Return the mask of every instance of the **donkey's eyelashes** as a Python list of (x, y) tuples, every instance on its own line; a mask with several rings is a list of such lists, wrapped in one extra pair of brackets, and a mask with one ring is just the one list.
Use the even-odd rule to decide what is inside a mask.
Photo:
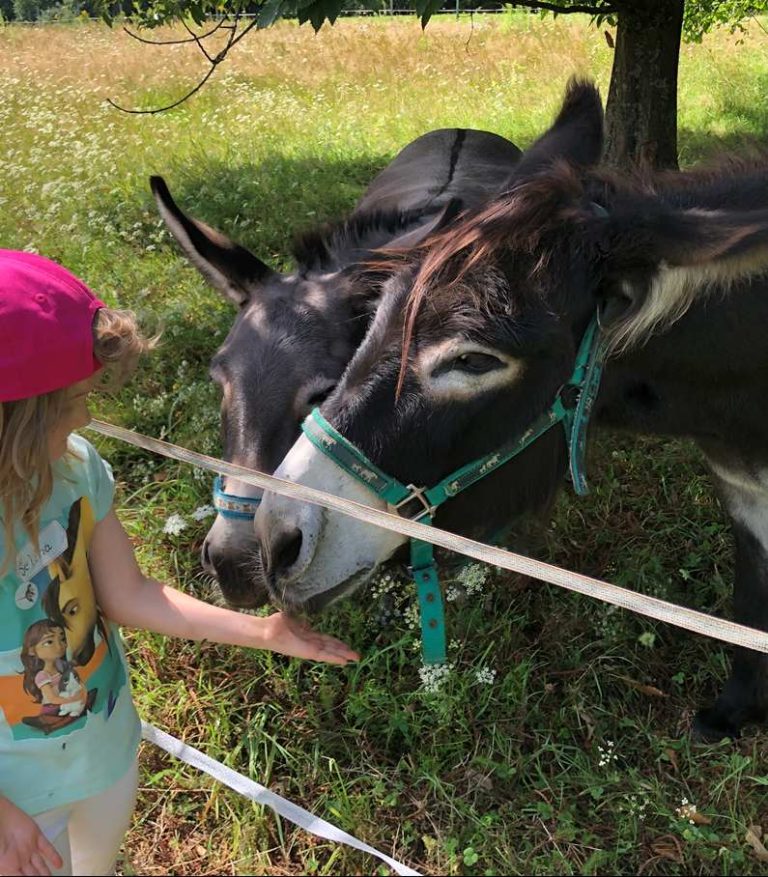
[(299, 417), (299, 421), (303, 420), (314, 408), (319, 407), (326, 401), (336, 388), (338, 381), (320, 377), (313, 380), (304, 389), (298, 398), (298, 404), (297, 408)]
[(506, 363), (495, 356), (487, 353), (479, 352), (466, 352), (458, 356), (434, 372), (433, 377), (440, 371), (447, 371), (451, 370), (463, 372), (474, 375), (487, 373), (491, 371), (502, 369), (506, 367)]
[(306, 405), (311, 409), (318, 407), (329, 397), (335, 388), (336, 384), (333, 384), (324, 389), (313, 393), (307, 398)]

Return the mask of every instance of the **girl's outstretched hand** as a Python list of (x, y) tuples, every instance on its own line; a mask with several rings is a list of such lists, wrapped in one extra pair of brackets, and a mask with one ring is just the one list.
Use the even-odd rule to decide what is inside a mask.
[(264, 647), (289, 656), (341, 665), (345, 665), (349, 662), (359, 660), (360, 655), (338, 639), (315, 631), (305, 622), (281, 612), (260, 619), (264, 624), (265, 640)]

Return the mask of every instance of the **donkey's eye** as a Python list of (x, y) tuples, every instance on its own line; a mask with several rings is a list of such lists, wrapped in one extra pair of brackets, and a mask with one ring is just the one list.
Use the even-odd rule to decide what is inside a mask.
[(450, 363), (450, 369), (472, 374), (483, 374), (492, 371), (504, 368), (506, 364), (493, 355), (477, 352), (468, 352), (457, 357)]
[(335, 388), (336, 384), (334, 384), (313, 393), (307, 398), (307, 406), (311, 409), (321, 406), (324, 401), (329, 397)]

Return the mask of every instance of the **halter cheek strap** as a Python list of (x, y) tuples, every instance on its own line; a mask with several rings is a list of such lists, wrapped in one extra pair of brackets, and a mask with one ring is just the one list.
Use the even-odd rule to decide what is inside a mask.
[[(418, 487), (413, 484), (405, 485), (382, 471), (329, 423), (316, 407), (303, 424), (302, 429), (311, 443), (351, 476), (400, 513), (430, 526), (435, 511), (439, 506), (511, 460), (557, 423), (563, 422), (568, 448), (571, 479), (576, 493), (582, 495), (588, 493), (584, 465), (587, 426), (598, 390), (606, 353), (597, 320), (593, 318), (582, 339), (571, 377), (558, 394), (549, 409), (541, 415), (520, 435), (495, 451), (465, 465), (431, 487)], [(444, 663), (446, 659), (444, 613), (433, 546), (419, 540), (411, 540), (411, 570), (419, 598), (422, 627), (422, 649), (424, 664)]]
[(219, 515), (227, 519), (253, 520), (261, 502), (261, 498), (249, 497), (243, 497), (227, 493), (223, 489), (223, 482), (221, 476), (217, 476), (214, 481), (213, 490), (213, 504)]

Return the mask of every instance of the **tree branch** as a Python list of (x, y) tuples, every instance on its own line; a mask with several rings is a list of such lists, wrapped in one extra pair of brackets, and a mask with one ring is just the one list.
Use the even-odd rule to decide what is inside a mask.
[[(174, 40), (153, 40), (141, 37), (137, 33), (133, 32), (124, 26), (123, 29), (128, 35), (139, 42), (151, 45), (175, 45), (189, 43), (195, 41), (191, 38), (187, 38)], [(196, 40), (202, 40), (207, 38), (219, 30), (225, 23), (226, 19), (223, 18), (216, 26), (206, 33), (196, 37)]]
[(765, 26), (761, 23), (755, 14), (752, 14), (751, 18), (763, 31), (764, 33), (768, 34), (768, 30), (766, 30)]
[[(250, 30), (258, 24), (258, 19), (254, 18), (241, 32), (236, 38), (232, 39), (230, 43), (227, 44), (226, 51), (228, 52), (230, 48), (237, 44)], [(234, 38), (234, 31), (233, 36)]]
[(509, 0), (511, 6), (549, 11), (561, 14), (584, 13), (592, 15), (608, 15), (617, 13), (620, 9), (616, 6), (573, 5), (565, 6), (561, 6), (553, 2), (546, 2), (546, 0)]
[(202, 39), (195, 34), (189, 26), (185, 20), (183, 24), (185, 28), (190, 35), (191, 39), (196, 43), (201, 52), (209, 62), (209, 63), (213, 63), (213, 59), (206, 50), (202, 43)]
[[(184, 43), (195, 42), (210, 64), (210, 68), (197, 85), (182, 97), (168, 105), (158, 108), (146, 110), (142, 109), (131, 109), (122, 106), (111, 99), (107, 98), (109, 104), (120, 111), (131, 114), (156, 114), (170, 110), (185, 102), (201, 89), (211, 77), (219, 64), (225, 60), (231, 48), (239, 42), (259, 21), (255, 18), (245, 26), (238, 35), (237, 28), (242, 14), (238, 11), (235, 15), (233, 23), (226, 26), (230, 31), (225, 47), (217, 55), (211, 56), (201, 44), (201, 40), (215, 32), (219, 28), (223, 26), (224, 19), (210, 33), (197, 37), (185, 23), (185, 26), (191, 35), (189, 39), (169, 41), (175, 43)], [(145, 40), (140, 39), (141, 42), (147, 42), (151, 44), (169, 44)]]
[(202, 79), (194, 88), (181, 98), (169, 105), (158, 108), (146, 110), (140, 109), (129, 109), (118, 104), (110, 98), (107, 98), (107, 102), (116, 109), (129, 114), (155, 114), (175, 108), (188, 99), (201, 89), (212, 75), (216, 68), (218, 61), (214, 61), (208, 71)]

